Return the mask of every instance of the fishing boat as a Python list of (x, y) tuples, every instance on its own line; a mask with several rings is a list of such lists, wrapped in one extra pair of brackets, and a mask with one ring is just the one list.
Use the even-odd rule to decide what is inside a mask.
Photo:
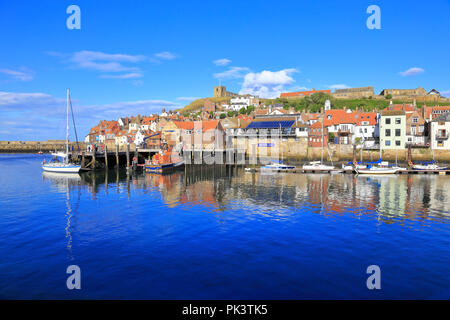
[(261, 171), (273, 171), (277, 172), (288, 171), (292, 170), (296, 168), (295, 166), (283, 164), (281, 160), (280, 161), (272, 160), (269, 164), (261, 167), (260, 168)]
[(172, 171), (183, 167), (185, 163), (184, 164), (184, 159), (181, 158), (178, 148), (168, 147), (166, 143), (159, 152), (153, 156), (151, 160), (146, 160), (145, 164), (145, 168), (146, 172), (155, 173), (164, 173)]
[(52, 153), (53, 157), (52, 161), (48, 162), (45, 159), (42, 163), (42, 169), (47, 172), (68, 173), (77, 173), (81, 170), (81, 165), (75, 164), (70, 162), (69, 155), (69, 106), (70, 100), (69, 102), (70, 96), (69, 89), (67, 89), (66, 117), (66, 139), (65, 152)]

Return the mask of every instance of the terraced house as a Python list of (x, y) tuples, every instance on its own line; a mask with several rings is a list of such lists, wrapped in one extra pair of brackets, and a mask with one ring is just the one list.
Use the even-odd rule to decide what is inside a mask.
[(450, 138), (449, 140), (450, 132), (450, 112), (448, 112), (443, 114), (431, 121), (431, 145), (432, 149), (450, 150)]
[(380, 141), (381, 149), (404, 149), (406, 140), (406, 115), (404, 111), (396, 110), (383, 110), (381, 114), (379, 122), (380, 134)]

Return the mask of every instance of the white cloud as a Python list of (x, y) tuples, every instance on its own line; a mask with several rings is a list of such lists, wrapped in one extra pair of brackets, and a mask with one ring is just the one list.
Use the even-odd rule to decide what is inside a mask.
[(172, 60), (178, 57), (174, 54), (170, 52), (166, 51), (165, 51), (163, 52), (162, 52), (154, 54), (155, 57), (164, 60)]
[[(26, 93), (4, 92), (0, 92), (0, 107), (2, 111), (2, 116), (0, 120), (0, 126), (3, 132), (0, 135), (0, 140), (42, 140), (59, 138), (64, 137), (65, 131), (65, 109), (66, 103), (65, 98), (58, 98), (48, 94), (42, 93)], [(162, 108), (171, 109), (179, 108), (181, 104), (165, 100), (147, 100), (129, 101), (104, 104), (83, 104), (76, 100), (72, 99), (77, 128), (80, 141), (86, 135), (91, 127), (97, 124), (99, 120), (110, 120), (125, 116), (141, 114), (142, 115), (160, 112)], [(74, 141), (74, 135), (70, 137)]]
[(226, 58), (221, 58), (223, 59), (218, 59), (213, 61), (214, 64), (218, 66), (225, 66), (229, 64), (230, 62), (231, 64), (231, 60), (230, 60)]
[(8, 69), (0, 69), (0, 73), (2, 73), (12, 77), (13, 79), (23, 81), (31, 81), (33, 78), (31, 74), (27, 72), (20, 71)]
[(135, 73), (129, 73), (118, 75), (103, 75), (99, 76), (102, 78), (117, 79), (133, 79), (140, 78), (144, 76), (142, 73), (137, 72)]
[(405, 71), (398, 73), (402, 76), (412, 76), (424, 73), (425, 71), (424, 69), (417, 67), (412, 67)]
[(103, 72), (111, 72), (134, 71), (138, 71), (139, 69), (135, 67), (128, 67), (123, 65), (124, 62), (131, 63), (136, 63), (142, 61), (146, 59), (146, 57), (142, 55), (114, 54), (109, 54), (101, 52), (90, 51), (82, 50), (84, 51), (75, 52), (70, 59), (72, 63), (73, 61), (76, 67), (95, 70)]
[(446, 97), (449, 97), (450, 99), (450, 90), (446, 90), (448, 91), (444, 91), (440, 92), (440, 94)]
[(285, 69), (278, 71), (269, 71), (265, 70), (261, 72), (257, 73), (252, 72), (245, 75), (243, 85), (240, 91), (240, 94), (249, 94), (256, 95), (263, 98), (275, 98), (280, 96), (280, 93), (284, 91), (284, 86), (289, 85), (295, 82), (291, 75), (299, 70), (292, 68), (289, 69)]
[(230, 67), (229, 69), (223, 72), (217, 73), (214, 74), (214, 77), (218, 79), (235, 79), (244, 78), (245, 74), (245, 73), (249, 71), (249, 68), (245, 67)]
[(335, 84), (327, 86), (331, 89), (342, 89), (351, 88), (345, 84)]

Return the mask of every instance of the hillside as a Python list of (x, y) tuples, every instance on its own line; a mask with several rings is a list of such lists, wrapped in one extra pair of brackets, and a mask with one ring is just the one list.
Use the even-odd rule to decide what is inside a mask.
[(209, 98), (203, 98), (192, 101), (191, 103), (183, 108), (176, 110), (177, 111), (183, 114), (183, 113), (195, 111), (200, 111), (204, 104), (204, 101), (207, 99), (218, 104), (225, 102), (229, 103), (230, 99), (230, 97), (211, 97)]
[[(266, 105), (277, 103), (282, 103), (286, 108), (291, 107), (298, 111), (307, 110), (311, 112), (318, 112), (324, 105), (326, 99), (330, 100), (333, 109), (340, 109), (345, 108), (353, 110), (357, 109), (366, 111), (379, 110), (386, 108), (390, 104), (390, 100), (386, 99), (336, 99), (326, 94), (318, 93), (306, 98), (288, 99), (282, 98), (270, 99), (259, 99)], [(229, 104), (230, 97), (222, 97), (220, 98), (206, 98), (198, 99), (181, 109), (176, 110), (181, 113), (185, 113), (195, 111), (200, 111), (204, 103), (205, 99), (208, 99), (219, 104), (223, 102), (228, 102)], [(449, 105), (450, 102), (427, 102), (427, 106), (445, 105)], [(410, 104), (413, 102), (409, 100), (393, 100), (393, 104)], [(419, 107), (423, 106), (424, 102), (417, 101), (416, 105)]]

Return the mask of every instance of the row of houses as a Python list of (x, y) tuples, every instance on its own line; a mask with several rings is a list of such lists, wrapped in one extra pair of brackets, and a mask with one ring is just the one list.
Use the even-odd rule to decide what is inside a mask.
[[(326, 146), (330, 143), (347, 145), (358, 144), (366, 148), (403, 149), (409, 147), (430, 147), (434, 149), (450, 149), (448, 138), (450, 130), (450, 106), (439, 106), (418, 108), (412, 104), (391, 105), (386, 109), (376, 112), (342, 109), (332, 109), (328, 100), (321, 112), (313, 113), (305, 112), (297, 113), (293, 110), (287, 110), (281, 107), (272, 107), (256, 110), (250, 115), (242, 115), (220, 119), (190, 119), (177, 114), (168, 114), (126, 118), (110, 121), (102, 121), (92, 129), (86, 138), (87, 143), (124, 145), (132, 143), (142, 148), (159, 148), (162, 142), (174, 145), (182, 142), (186, 149), (200, 147), (209, 150), (248, 144), (249, 139), (267, 140), (273, 138), (314, 147)], [(270, 142), (262, 142), (267, 146), (271, 146)]]

